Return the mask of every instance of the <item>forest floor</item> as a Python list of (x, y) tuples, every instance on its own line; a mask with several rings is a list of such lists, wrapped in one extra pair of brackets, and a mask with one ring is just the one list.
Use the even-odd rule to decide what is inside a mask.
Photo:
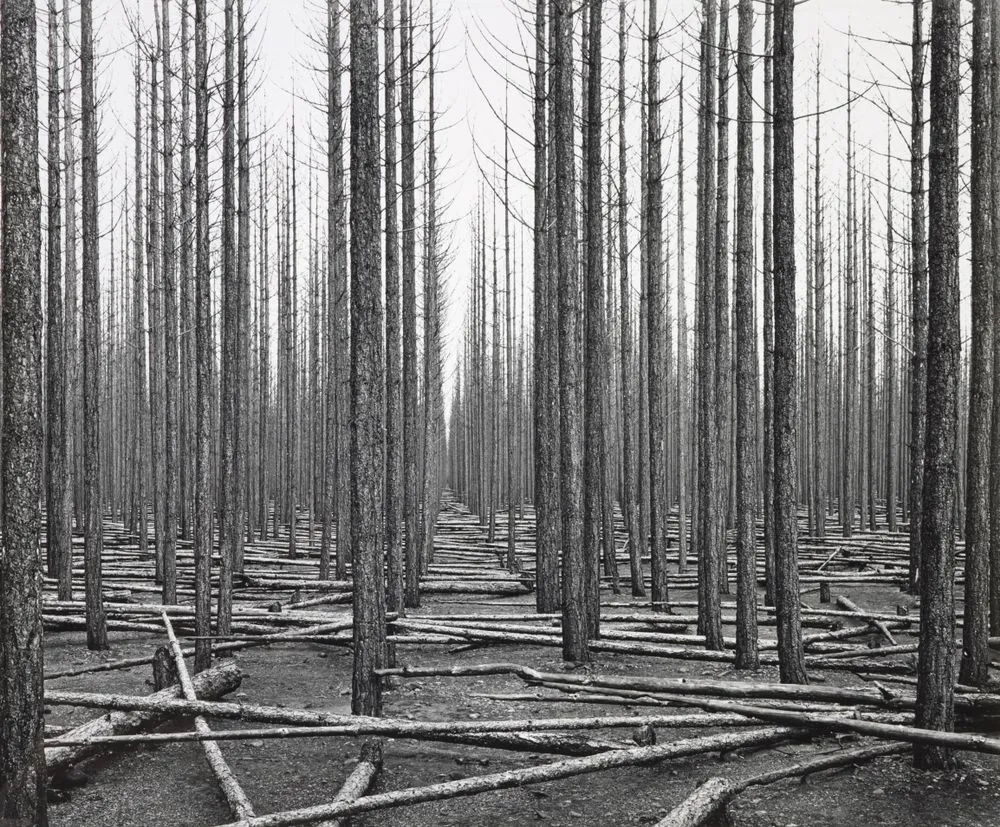
[[(707, 777), (755, 774), (801, 758), (860, 745), (859, 739), (830, 736), (748, 753), (716, 754), (589, 774), (563, 780), (375, 813), (353, 819), (353, 824), (404, 827), (444, 827), (462, 825), (653, 825)], [(917, 772), (908, 756), (885, 758), (860, 766), (747, 790), (735, 799), (718, 823), (747, 827), (826, 825), (832, 827), (1000, 824), (1000, 757), (962, 752), (960, 770), (948, 773)], [(123, 749), (90, 759), (81, 766), (88, 780), (50, 808), (50, 822), (57, 827), (111, 827), (115, 825), (212, 825), (231, 821), (227, 806), (196, 742)], [(466, 677), (395, 678), (385, 696), (385, 716), (416, 720), (510, 719), (672, 712), (664, 708), (573, 703), (555, 693), (528, 688), (515, 676)], [(221, 750), (260, 814), (330, 802), (358, 759), (360, 739), (345, 737), (305, 738), (220, 742)], [(352, 658), (347, 647), (287, 642), (246, 650), (234, 656), (246, 676), (235, 698), (249, 702), (349, 714)], [(395, 790), (553, 761), (559, 756), (391, 738), (384, 743), (384, 764), (373, 791)], [(476, 648), (447, 645), (400, 646), (399, 662), (412, 665), (514, 662), (550, 672), (564, 671), (558, 648), (513, 644), (493, 644)], [(728, 665), (599, 652), (587, 670), (601, 674), (777, 680), (776, 667), (740, 674)], [(119, 658), (148, 655), (165, 640), (161, 635), (111, 632), (111, 652), (88, 653), (82, 632), (47, 633), (45, 654), (47, 672)], [(149, 666), (62, 678), (48, 685), (67, 690), (146, 694), (151, 691)], [(532, 612), (533, 596), (483, 600), (444, 595), (425, 598), (421, 614)], [(842, 590), (867, 609), (893, 612), (903, 596), (893, 587), (864, 585)], [(53, 705), (45, 718), (50, 725), (73, 727), (95, 716), (94, 711)], [(810, 677), (829, 685), (860, 685), (859, 677), (849, 672), (813, 671)], [(590, 731), (593, 736), (628, 741), (630, 730)], [(660, 739), (704, 734), (705, 730), (664, 730)], [(190, 721), (177, 720), (162, 729), (190, 729)], [(806, 593), (803, 605), (819, 606), (818, 593)], [(692, 592), (676, 591), (672, 599), (694, 599)], [(762, 627), (762, 638), (773, 634), (773, 627)], [(632, 598), (616, 596), (616, 608)]]

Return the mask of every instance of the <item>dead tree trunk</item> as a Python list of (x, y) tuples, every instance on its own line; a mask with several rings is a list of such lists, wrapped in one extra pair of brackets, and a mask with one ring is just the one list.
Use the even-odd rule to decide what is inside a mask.
[(47, 461), (46, 514), (47, 566), (49, 575), (58, 577), (58, 597), (64, 601), (72, 600), (71, 503), (67, 462), (67, 438), (66, 417), (67, 373), (63, 315), (60, 161), (60, 87), (58, 59), (59, 31), (55, 0), (48, 0), (48, 134), (47, 157), (47, 323), (46, 339), (47, 417), (46, 454)]
[(763, 472), (762, 477), (763, 499), (763, 530), (765, 581), (764, 604), (774, 606), (774, 570), (775, 566), (774, 503), (774, 415), (773, 398), (774, 376), (773, 235), (773, 118), (772, 99), (773, 77), (773, 7), (769, 2), (765, 7), (764, 106), (764, 110), (762, 236), (763, 284), (763, 409)]
[(535, 16), (535, 45), (533, 123), (534, 150), (533, 211), (534, 240), (533, 261), (534, 278), (533, 373), (536, 540), (536, 610), (545, 613), (557, 611), (559, 604), (559, 535), (557, 465), (558, 423), (553, 392), (557, 353), (552, 346), (556, 336), (549, 324), (551, 307), (556, 298), (550, 288), (552, 279), (549, 253), (553, 248), (549, 227), (555, 212), (549, 208), (554, 201), (547, 185), (554, 162), (550, 159), (546, 123), (549, 56), (546, 49), (547, 0), (537, 0)]
[(641, 562), (642, 546), (635, 490), (635, 448), (633, 443), (635, 407), (633, 384), (629, 379), (634, 373), (632, 318), (632, 292), (629, 275), (628, 208), (625, 78), (625, 0), (619, 0), (618, 150), (618, 243), (620, 288), (622, 405), (622, 508), (628, 534), (631, 589), (633, 597), (644, 597), (646, 593)]
[(646, 217), (646, 256), (648, 303), (648, 388), (651, 556), (651, 598), (654, 605), (661, 606), (668, 600), (666, 552), (667, 543), (666, 532), (667, 509), (666, 494), (666, 450), (665, 347), (666, 329), (662, 247), (662, 178), (658, 55), (659, 37), (659, 23), (656, 0), (651, 0), (648, 7), (646, 85), (647, 110)]
[(553, 144), (556, 181), (556, 225), (559, 284), (558, 295), (559, 319), (558, 334), (559, 357), (560, 477), (562, 524), (562, 623), (564, 660), (576, 662), (589, 662), (586, 578), (583, 550), (581, 401), (582, 397), (578, 343), (580, 317), (574, 200), (573, 97), (572, 17), (569, 0), (554, 0), (552, 70), (555, 74)]
[[(922, 531), (920, 641), (916, 715), (917, 727), (950, 731), (954, 726), (954, 584), (957, 411), (961, 356), (958, 269), (959, 245), (959, 183), (958, 142), (960, 83), (960, 5), (958, 0), (935, 0), (931, 23), (931, 69), (929, 172), (928, 300), (929, 312), (927, 380), (927, 422)], [(914, 751), (917, 765), (924, 768), (944, 768), (955, 763), (949, 749), (919, 744)]]
[(754, 308), (753, 176), (752, 71), (753, 12), (752, 0), (739, 0), (738, 58), (737, 197), (736, 275), (735, 296), (736, 336), (736, 454), (735, 461), (737, 496), (736, 546), (737, 558), (737, 589), (736, 668), (753, 669), (758, 667), (757, 630), (755, 507), (756, 497), (756, 442), (755, 435), (757, 341)]
[(405, 540), (406, 558), (406, 606), (415, 608), (420, 606), (419, 584), (422, 564), (418, 540), (417, 453), (419, 444), (418, 423), (418, 381), (417, 360), (415, 163), (412, 42), (413, 34), (410, 0), (400, 0), (400, 42), (401, 48), (400, 81), (401, 108), (402, 270), (403, 380), (403, 516), (406, 526)]
[(398, 247), (398, 204), (396, 170), (396, 146), (395, 13), (393, 0), (385, 0), (384, 10), (385, 98), (385, 279), (386, 310), (385, 319), (386, 363), (386, 435), (385, 520), (387, 575), (387, 611), (400, 612), (404, 607), (404, 559), (402, 451), (404, 437), (402, 433), (400, 310), (400, 277)]
[(378, 102), (379, 63), (377, 40), (378, 23), (375, 0), (350, 0), (350, 39), (351, 199), (350, 204), (351, 302), (351, 525), (354, 560), (353, 634), (354, 658), (352, 709), (355, 714), (380, 716), (382, 707), (381, 679), (378, 674), (386, 659), (382, 526), (384, 467), (384, 356), (382, 350), (382, 327), (379, 172), (380, 165)]
[(0, 584), (0, 705), (4, 719), (4, 733), (0, 741), (0, 775), (4, 780), (4, 793), (0, 800), (0, 819), (15, 824), (47, 825), (45, 758), (43, 748), (43, 676), (40, 561), (38, 553), (41, 525), (40, 506), (43, 440), (41, 380), (41, 205), (39, 181), (35, 2), (7, 0), (3, 4), (0, 38), (0, 178), (3, 182), (0, 209), (3, 231), (0, 235), (0, 339), (2, 346), (3, 449), (0, 453), (0, 485), (5, 490), (0, 518)]
[(773, 239), (775, 250), (774, 273), (774, 472), (775, 592), (780, 676), (785, 683), (806, 683), (799, 607), (796, 496), (797, 461), (796, 440), (797, 419), (796, 362), (796, 338), (794, 186), (794, 107), (793, 102), (794, 0), (776, 0), (774, 7), (774, 161)]
[(211, 558), (213, 549), (212, 466), (212, 406), (214, 398), (212, 343), (211, 272), (209, 257), (208, 96), (208, 72), (206, 0), (195, 0), (195, 190), (196, 354), (197, 358), (196, 407), (195, 505), (194, 514), (195, 615), (196, 641), (195, 669), (202, 672), (211, 665), (211, 641), (206, 636), (211, 634)]
[(163, 600), (166, 605), (176, 603), (176, 550), (177, 528), (178, 456), (178, 390), (177, 303), (173, 144), (173, 105), (171, 89), (171, 36), (169, 10), (170, 0), (161, 0), (163, 32), (161, 54), (163, 70), (163, 224), (162, 251), (163, 295), (164, 389), (164, 435), (165, 439), (164, 490), (164, 567)]
[(989, 650), (990, 476), (990, 445), (994, 388), (993, 359), (994, 322), (993, 311), (993, 251), (991, 199), (992, 169), (991, 107), (992, 40), (990, 4), (978, 0), (973, 4), (971, 197), (974, 207), (971, 213), (972, 250), (972, 346), (970, 372), (966, 478), (966, 538), (963, 642), (960, 675), (962, 683), (981, 687), (988, 679)]
[(92, 15), (90, 0), (81, 0), (81, 94), (82, 154), (81, 158), (83, 259), (82, 264), (83, 333), (84, 443), (85, 581), (88, 648), (100, 651), (108, 648), (107, 631), (103, 605), (101, 566), (103, 540), (101, 475), (100, 470), (100, 295), (99, 272), (98, 180), (96, 105), (94, 81)]

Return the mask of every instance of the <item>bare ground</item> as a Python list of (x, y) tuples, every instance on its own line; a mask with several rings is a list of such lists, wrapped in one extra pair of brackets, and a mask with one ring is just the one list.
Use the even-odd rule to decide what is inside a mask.
[[(714, 755), (586, 775), (555, 782), (371, 814), (354, 820), (353, 824), (390, 827), (445, 827), (449, 825), (641, 825), (654, 823), (707, 777), (755, 774), (808, 755), (857, 745), (859, 741), (829, 737), (749, 754)], [(824, 825), (828, 827), (947, 825), (958, 827), (1000, 824), (1000, 757), (963, 754), (961, 770), (949, 774), (914, 771), (908, 758), (883, 759), (868, 765), (748, 790), (736, 799), (721, 822), (741, 827)], [(89, 778), (84, 786), (64, 792), (69, 799), (50, 807), (51, 824), (63, 827), (110, 827), (114, 825), (214, 825), (232, 818), (197, 743), (127, 749), (92, 759), (81, 767)], [(221, 742), (222, 750), (259, 814), (329, 802), (356, 762), (360, 740), (328, 737)], [(428, 678), (396, 680), (386, 695), (385, 715), (418, 720), (545, 717), (663, 712), (640, 706), (609, 706), (524, 698), (534, 692), (515, 677)], [(282, 644), (240, 652), (237, 661), (246, 674), (238, 696), (248, 702), (349, 713), (351, 656), (346, 648), (308, 644)], [(556, 757), (412, 740), (385, 741), (385, 761), (375, 791), (391, 790), (552, 761)], [(401, 664), (516, 662), (552, 672), (563, 668), (558, 649), (517, 645), (492, 646), (473, 649), (442, 646), (400, 647)], [(110, 653), (88, 653), (80, 633), (59, 633), (46, 639), (46, 668), (51, 671), (94, 661), (150, 654), (162, 637), (113, 634)], [(589, 668), (604, 674), (737, 677), (728, 666), (604, 654)], [(89, 691), (149, 693), (150, 669), (141, 668), (58, 679), (53, 687)], [(892, 610), (904, 597), (888, 587), (855, 587), (850, 595), (867, 609)], [(46, 718), (53, 725), (72, 726), (92, 717), (95, 711), (54, 706)], [(474, 612), (477, 605), (442, 598), (427, 601), (426, 612)], [(853, 674), (823, 672), (814, 676), (828, 683), (859, 683)], [(661, 740), (704, 734), (705, 730), (663, 730)], [(599, 734), (611, 739), (628, 739), (629, 730), (608, 730)], [(506, 600), (513, 611), (526, 609), (531, 598)], [(775, 670), (763, 669), (754, 677), (776, 680)], [(183, 729), (190, 724), (177, 720), (171, 726)], [(819, 606), (816, 593), (805, 600)], [(483, 694), (512, 696), (493, 700)]]

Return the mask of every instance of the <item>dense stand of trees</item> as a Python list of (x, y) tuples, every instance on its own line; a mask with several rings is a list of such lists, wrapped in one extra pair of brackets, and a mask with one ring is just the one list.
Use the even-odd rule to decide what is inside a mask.
[[(699, 628), (708, 649), (723, 649), (721, 598), (736, 577), (738, 667), (758, 665), (757, 594), (775, 607), (781, 680), (806, 682), (796, 561), (799, 535), (909, 528), (908, 587), (922, 598), (917, 725), (954, 728), (956, 537), (965, 534), (962, 682), (986, 684), (990, 634), (1000, 631), (1000, 415), (996, 261), (1000, 260), (1000, 13), (996, 3), (973, 2), (971, 100), (971, 345), (963, 355), (960, 306), (962, 33), (959, 0), (933, 1), (928, 54), (923, 0), (912, 2), (908, 199), (901, 199), (891, 126), (884, 165), (854, 137), (858, 101), (847, 59), (845, 165), (833, 170), (818, 54), (811, 110), (796, 97), (794, 0), (766, 4), (763, 26), (751, 0), (699, 0), (700, 31), (684, 33), (698, 60), (697, 93), (663, 82), (664, 10), (650, 0), (642, 17), (631, 2), (539, 0), (531, 10), (530, 135), (517, 132), (503, 106), (503, 160), (487, 170), (469, 219), (468, 260), (450, 257), (440, 189), (435, 81), (437, 27), (431, 4), (367, 0), (327, 3), (318, 100), (326, 129), (257, 129), (252, 10), (235, 0), (211, 11), (204, 0), (158, 0), (133, 19), (134, 120), (125, 187), (102, 177), (95, 25), (90, 0), (45, 4), (46, 149), (40, 156), (35, 3), (3, 0), (0, 48), (2, 427), (0, 434), (0, 709), (11, 724), (0, 744), (1, 816), (46, 823), (41, 714), (41, 562), (63, 601), (83, 590), (89, 648), (108, 647), (101, 573), (105, 524), (119, 522), (154, 565), (163, 604), (195, 599), (198, 670), (212, 662), (207, 635), (231, 632), (233, 594), (248, 540), (270, 538), (294, 556), (310, 552), (317, 527), (320, 579), (354, 579), (354, 712), (381, 714), (381, 669), (390, 661), (385, 614), (418, 607), (446, 486), (477, 515), (506, 569), (534, 584), (539, 612), (561, 612), (564, 659), (586, 663), (600, 630), (601, 586), (618, 591), (619, 563), (627, 558), (630, 593), (666, 609), (675, 583), (697, 588)], [(468, 290), (455, 370), (447, 362), (448, 275), (460, 260)], [(178, 576), (179, 540), (193, 543), (194, 577)], [(949, 766), (947, 750), (918, 747), (919, 765)], [(929, 57), (929, 142), (924, 150), (925, 65)], [(46, 161), (44, 267), (39, 157)], [(696, 194), (693, 246), (684, 219), (691, 189)], [(694, 162), (683, 124), (694, 113)], [(82, 568), (73, 553), (73, 531), (83, 536)], [(844, 200), (827, 185), (831, 177), (846, 183)], [(809, 142), (806, 177), (795, 154)]]

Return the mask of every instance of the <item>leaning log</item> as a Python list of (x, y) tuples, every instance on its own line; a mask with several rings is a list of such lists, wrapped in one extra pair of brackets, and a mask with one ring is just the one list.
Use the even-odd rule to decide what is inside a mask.
[[(362, 797), (372, 785), (382, 766), (383, 752), (380, 742), (373, 740), (364, 742), (362, 749), (359, 763), (348, 777), (332, 802), (336, 804), (352, 802)], [(317, 827), (346, 827), (347, 821), (340, 819), (320, 823)]]
[[(124, 735), (155, 727), (175, 714), (165, 704), (181, 695), (180, 686), (174, 686), (142, 698), (146, 703), (146, 709), (115, 711), (71, 729), (62, 736), (47, 744), (46, 763), (50, 773), (62, 771), (106, 747), (98, 743), (87, 743), (75, 745), (61, 745), (61, 741), (78, 742), (106, 736)], [(212, 701), (238, 689), (244, 675), (235, 663), (227, 662), (200, 673), (193, 680), (194, 689), (199, 699)], [(45, 697), (46, 703), (58, 703), (58, 696), (63, 693), (46, 691)]]
[[(254, 814), (252, 805), (225, 759), (217, 743), (213, 740), (204, 740), (202, 746), (208, 763), (217, 780), (230, 808), (232, 815), (238, 819), (252, 818)], [(168, 616), (166, 612), (162, 612), (162, 617), (177, 670), (177, 674), (185, 699), (189, 701), (197, 700), (194, 686), (186, 666), (183, 653)], [(195, 730), (203, 736), (211, 736), (211, 729), (203, 716), (199, 715), (194, 718)]]

